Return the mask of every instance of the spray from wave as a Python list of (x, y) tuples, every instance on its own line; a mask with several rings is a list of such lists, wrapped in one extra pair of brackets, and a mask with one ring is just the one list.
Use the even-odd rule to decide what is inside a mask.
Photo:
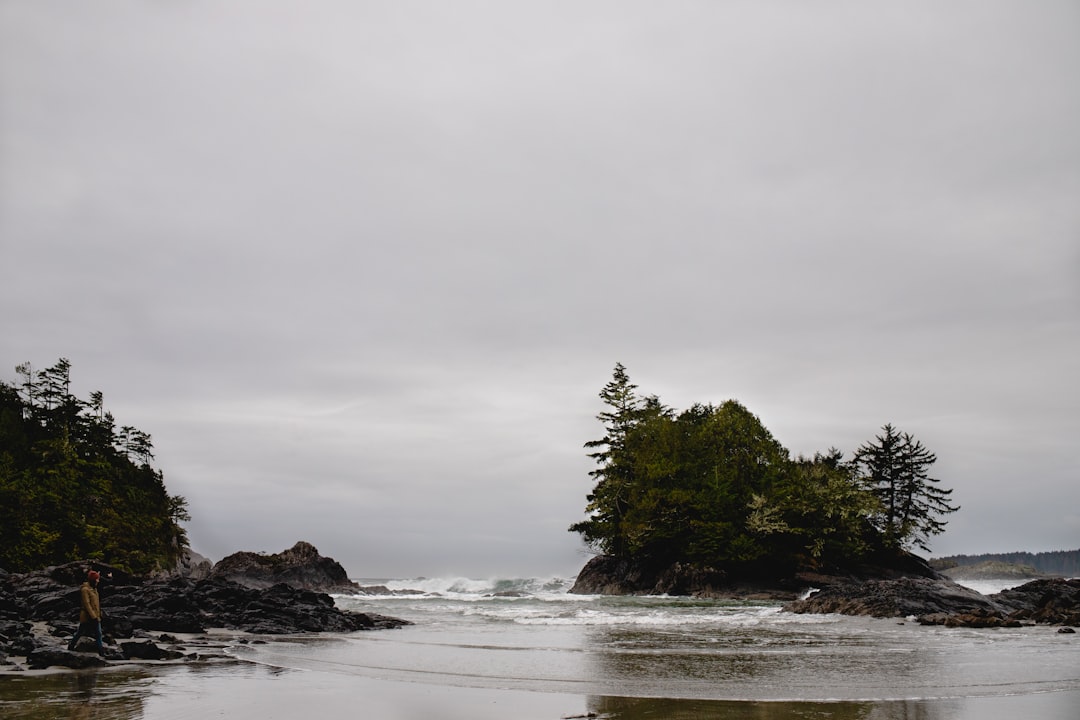
[(362, 587), (362, 594), (370, 596), (415, 597), (451, 597), (464, 600), (497, 597), (536, 597), (565, 595), (573, 582), (561, 577), (541, 578), (496, 578), (478, 579), (462, 577), (422, 578), (406, 579), (359, 579), (355, 581)]

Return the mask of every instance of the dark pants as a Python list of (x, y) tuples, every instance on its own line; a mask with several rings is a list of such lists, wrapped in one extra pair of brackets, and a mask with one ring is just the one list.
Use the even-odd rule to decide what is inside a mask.
[(99, 620), (92, 620), (80, 623), (68, 647), (69, 650), (74, 650), (78, 640), (81, 636), (92, 637), (96, 640), (97, 648), (99, 654), (104, 654), (101, 624)]

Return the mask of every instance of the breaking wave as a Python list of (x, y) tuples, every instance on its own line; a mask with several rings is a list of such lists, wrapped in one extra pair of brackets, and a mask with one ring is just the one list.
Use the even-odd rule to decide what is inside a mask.
[(421, 577), (409, 579), (361, 579), (355, 580), (364, 590), (363, 594), (378, 597), (407, 597), (444, 596), (459, 599), (479, 599), (493, 596), (512, 597), (539, 597), (566, 594), (573, 582), (567, 579), (557, 577), (545, 578), (499, 578), (477, 579), (462, 577), (430, 578)]

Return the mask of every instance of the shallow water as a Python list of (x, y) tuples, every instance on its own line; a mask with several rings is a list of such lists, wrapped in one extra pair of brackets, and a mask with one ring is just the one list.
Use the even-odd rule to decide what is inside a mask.
[(404, 596), (339, 597), (340, 606), (403, 617), (416, 624), (402, 629), (337, 636), (272, 638), (267, 644), (237, 645), (229, 651), (240, 663), (227, 665), (127, 667), (87, 673), (58, 673), (0, 677), (0, 717), (25, 718), (165, 719), (194, 717), (289, 718), (339, 712), (389, 720), (420, 718), (558, 718), (589, 713), (620, 720), (751, 718), (993, 719), (1022, 717), (1076, 720), (1080, 699), (1080, 642), (1051, 628), (977, 630), (922, 627), (910, 622), (782, 613), (778, 605), (666, 598), (570, 597), (562, 581), (502, 581), (416, 580), (379, 582), (395, 589), (414, 588), (420, 592)]
[(315, 645), (266, 647), (254, 652), (258, 661), (277, 665), (445, 685), (636, 697), (764, 701), (909, 700), (1013, 695), (1080, 689), (1080, 644), (1048, 627), (984, 630), (923, 627), (911, 622), (825, 615), (798, 615), (782, 612), (778, 604), (666, 598), (588, 597), (566, 595), (564, 585), (521, 580), (519, 597), (493, 597), (481, 587), (449, 584), (440, 590), (427, 580), (427, 595), (338, 598), (342, 606), (405, 617), (418, 624), (400, 632), (359, 635)]

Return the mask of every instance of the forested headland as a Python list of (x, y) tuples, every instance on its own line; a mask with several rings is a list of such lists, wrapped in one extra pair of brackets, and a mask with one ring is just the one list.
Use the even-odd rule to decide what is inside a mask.
[(945, 556), (931, 560), (932, 566), (940, 570), (977, 565), (988, 562), (997, 562), (1029, 567), (1041, 573), (1052, 574), (1067, 577), (1080, 577), (1080, 549), (1032, 553), (1024, 551), (986, 554)]
[(188, 541), (181, 523), (188, 519), (185, 497), (168, 493), (162, 472), (151, 465), (154, 458), (151, 435), (129, 425), (120, 426), (104, 405), (102, 392), (92, 392), (85, 401), (71, 393), (71, 362), (61, 358), (54, 366), (35, 371), (28, 362), (15, 368), (20, 378), (16, 383), (0, 382), (0, 568), (17, 573), (78, 560), (96, 560), (138, 575), (172, 567)]
[(677, 563), (735, 574), (780, 574), (808, 569), (830, 572), (865, 564), (887, 565), (914, 548), (928, 549), (929, 539), (945, 530), (945, 516), (959, 509), (951, 503), (951, 491), (929, 474), (937, 457), (912, 436), (887, 423), (876, 436), (847, 457), (834, 447), (807, 457), (793, 457), (752, 412), (737, 401), (695, 405), (681, 412), (666, 406), (658, 397), (638, 394), (623, 365), (617, 363), (611, 380), (599, 394), (607, 408), (597, 416), (604, 428), (603, 436), (585, 444), (597, 466), (591, 473), (594, 485), (587, 497), (587, 518), (571, 526), (596, 553), (658, 568)]

